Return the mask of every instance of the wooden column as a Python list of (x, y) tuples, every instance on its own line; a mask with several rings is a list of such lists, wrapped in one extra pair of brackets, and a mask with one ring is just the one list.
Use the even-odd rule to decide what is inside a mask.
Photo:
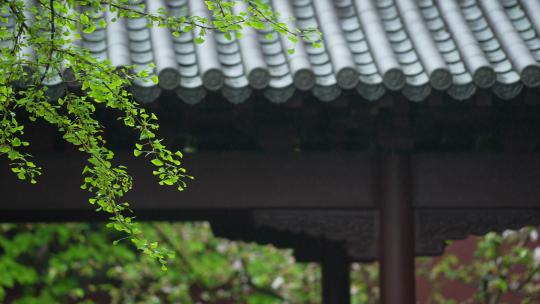
[(324, 247), (324, 251), (322, 263), (322, 284), (323, 304), (347, 304), (351, 303), (350, 294), (350, 263), (343, 247), (340, 243), (325, 242)]
[(391, 152), (382, 155), (379, 160), (378, 172), (379, 178), (379, 193), (381, 234), (380, 251), (380, 266), (381, 270), (380, 283), (382, 303), (389, 304), (399, 303), (404, 304), (415, 304), (415, 298), (414, 227), (414, 214), (411, 200), (411, 189), (410, 160), (408, 155), (404, 153)]

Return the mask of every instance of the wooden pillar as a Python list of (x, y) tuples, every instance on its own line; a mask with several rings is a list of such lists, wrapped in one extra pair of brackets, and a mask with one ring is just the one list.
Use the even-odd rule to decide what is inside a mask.
[(322, 284), (323, 304), (350, 304), (350, 263), (343, 247), (340, 243), (324, 242), (324, 251), (322, 263)]
[(381, 238), (380, 247), (380, 277), (381, 299), (383, 304), (414, 304), (415, 300), (414, 225), (414, 214), (412, 204), (411, 193), (410, 158), (406, 153), (391, 152), (381, 155), (379, 165), (379, 186)]

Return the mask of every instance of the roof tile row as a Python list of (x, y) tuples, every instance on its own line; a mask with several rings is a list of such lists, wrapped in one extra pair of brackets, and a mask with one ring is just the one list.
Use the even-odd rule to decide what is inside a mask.
[[(160, 96), (162, 90), (175, 90), (179, 98), (190, 105), (203, 99), (208, 91), (220, 91), (226, 99), (237, 104), (248, 99), (253, 90), (262, 90), (269, 100), (276, 103), (286, 102), (296, 90), (311, 91), (319, 99), (327, 102), (335, 99), (345, 90), (355, 89), (366, 100), (376, 100), (389, 91), (400, 91), (411, 101), (422, 101), (434, 90), (444, 90), (455, 99), (464, 100), (472, 96), (478, 88), (491, 88), (501, 98), (510, 99), (518, 95), (523, 86), (540, 87), (540, 2), (536, 0), (444, 0), (272, 0), (271, 4), (291, 28), (318, 27), (323, 34), (324, 40), (320, 49), (306, 43), (294, 44), (271, 30), (256, 31), (250, 28), (243, 29), (243, 38), (227, 40), (224, 33), (216, 32), (208, 34), (205, 42), (199, 45), (194, 42), (197, 31), (174, 37), (168, 28), (148, 27), (145, 18), (113, 21), (114, 15), (108, 12), (94, 16), (96, 22), (104, 17), (109, 25), (90, 34), (82, 34), (82, 45), (90, 50), (96, 57), (110, 60), (116, 66), (137, 65), (139, 69), (146, 69), (153, 62), (157, 68), (152, 72), (158, 75), (159, 86), (148, 80), (136, 80), (133, 84), (133, 94), (142, 102), (152, 102)], [(163, 9), (175, 17), (194, 15), (210, 17), (203, 0), (135, 0), (131, 2), (134, 9), (144, 2), (149, 13), (156, 13)], [(234, 9), (237, 14), (247, 9), (244, 4), (238, 3)], [(291, 48), (296, 48), (292, 55), (286, 51)]]

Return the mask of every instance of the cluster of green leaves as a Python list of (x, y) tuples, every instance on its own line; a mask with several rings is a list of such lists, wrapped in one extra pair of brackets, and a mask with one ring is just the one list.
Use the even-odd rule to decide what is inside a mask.
[[(186, 180), (193, 179), (181, 165), (182, 152), (167, 149), (157, 135), (159, 125), (157, 117), (136, 103), (128, 90), (133, 79), (143, 79), (149, 75), (147, 70), (134, 74), (135, 67), (114, 67), (109, 60), (99, 61), (77, 43), (81, 32), (91, 33), (99, 27), (107, 27), (105, 20), (96, 18), (108, 10), (116, 14), (113, 22), (119, 18), (146, 18), (150, 26), (169, 27), (174, 36), (196, 29), (197, 43), (202, 43), (207, 32), (212, 30), (225, 32), (239, 37), (243, 27), (249, 26), (258, 29), (269, 27), (295, 41), (302, 39), (315, 43), (320, 39), (318, 31), (289, 29), (272, 10), (266, 2), (258, 0), (242, 0), (247, 6), (246, 12), (233, 14), (234, 1), (215, 0), (205, 1), (209, 16), (176, 17), (167, 15), (165, 11), (148, 12), (142, 4), (134, 7), (129, 0), (87, 0), (83, 1), (67, 0), (7, 0), (1, 2), (0, 29), (0, 125), (0, 155), (5, 155), (10, 161), (12, 171), (22, 180), (28, 180), (34, 184), (42, 169), (32, 162), (32, 156), (25, 152), (25, 147), (31, 144), (23, 139), (24, 126), (17, 118), (17, 113), (26, 112), (32, 120), (41, 119), (56, 127), (63, 135), (64, 139), (88, 155), (88, 165), (83, 169), (84, 182), (81, 187), (91, 192), (93, 196), (90, 201), (99, 210), (110, 214), (111, 222), (108, 226), (126, 234), (122, 239), (130, 239), (137, 248), (160, 262), (164, 270), (174, 253), (163, 249), (155, 242), (150, 242), (133, 220), (133, 215), (128, 202), (122, 201), (122, 196), (132, 188), (132, 179), (125, 166), (114, 164), (114, 152), (107, 148), (103, 125), (93, 116), (97, 107), (108, 108), (116, 114), (126, 127), (134, 129), (140, 134), (134, 149), (134, 155), (147, 157), (155, 167), (154, 173), (159, 179), (161, 185), (175, 186), (179, 191), (187, 187)], [(59, 99), (52, 98), (50, 84), (70, 83), (70, 89)]]
[[(439, 259), (423, 259), (419, 269), (419, 274), (426, 277), (434, 284), (432, 293), (433, 303), (458, 304), (455, 299), (449, 298), (445, 293), (443, 288), (445, 283), (452, 282), (458, 282), (470, 286), (476, 291), (467, 299), (460, 303), (487, 303), (491, 304), (508, 303), (518, 300), (522, 303), (538, 303), (540, 299), (540, 256), (539, 235), (540, 229), (529, 227), (516, 231), (507, 231), (501, 234), (491, 232), (482, 237), (476, 237), (477, 245), (470, 262), (460, 260), (460, 257), (454, 254), (448, 254)], [(508, 302), (508, 297), (512, 297), (513, 301)]]
[[(166, 273), (160, 270), (160, 266), (144, 255), (138, 255), (135, 246), (127, 241), (112, 246), (111, 242), (119, 237), (120, 233), (97, 224), (0, 224), (0, 303), (28, 304), (71, 303), (208, 303), (222, 304), (320, 303), (321, 272), (318, 265), (296, 263), (290, 250), (279, 250), (273, 247), (230, 241), (214, 237), (207, 223), (156, 223), (141, 224), (141, 228), (146, 235), (160, 242), (177, 256)], [(527, 228), (522, 230), (477, 237), (473, 261), (460, 261), (456, 255), (448, 254), (440, 258), (422, 258), (417, 265), (417, 275), (429, 279), (433, 284), (432, 296), (428, 303), (462, 303), (444, 294), (443, 286), (455, 280), (477, 289), (464, 303), (508, 303), (502, 295), (514, 294), (524, 303), (537, 303), (540, 292), (540, 256), (538, 240), (538, 228)], [(351, 270), (351, 295), (353, 304), (379, 304), (378, 263), (366, 264), (353, 264)]]
[(137, 255), (135, 247), (126, 241), (113, 246), (110, 241), (118, 237), (118, 233), (94, 224), (0, 224), (0, 303), (6, 302), (15, 304), (82, 303), (249, 303), (257, 304), (272, 303), (320, 303), (320, 268), (315, 264), (297, 264), (289, 251), (279, 250), (273, 247), (233, 242), (213, 237), (207, 223), (176, 224), (158, 223), (149, 223), (140, 225), (144, 233), (157, 240), (177, 255), (167, 272), (161, 271), (159, 266), (143, 255)]

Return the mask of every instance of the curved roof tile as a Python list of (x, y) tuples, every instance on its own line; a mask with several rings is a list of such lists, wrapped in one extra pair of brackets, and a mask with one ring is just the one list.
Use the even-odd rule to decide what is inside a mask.
[[(113, 14), (108, 12), (91, 15), (97, 24), (104, 18), (110, 25), (106, 28), (98, 27), (94, 33), (81, 35), (83, 41), (74, 43), (87, 48), (97, 58), (110, 60), (116, 66), (136, 65), (138, 69), (151, 69), (149, 78), (157, 74), (160, 80), (159, 86), (148, 80), (134, 80), (132, 91), (141, 102), (152, 102), (160, 96), (162, 90), (174, 90), (183, 102), (194, 104), (204, 99), (208, 90), (217, 90), (232, 103), (243, 102), (251, 96), (253, 90), (261, 90), (271, 102), (284, 103), (298, 90), (310, 91), (321, 101), (331, 101), (340, 96), (343, 90), (353, 89), (366, 100), (375, 100), (383, 96), (387, 90), (399, 91), (411, 101), (421, 101), (428, 97), (433, 89), (445, 91), (456, 100), (469, 99), (478, 88), (491, 88), (495, 94), (504, 99), (515, 98), (521, 91), (523, 86), (540, 87), (540, 5), (538, 0), (444, 0), (263, 0), (271, 4), (290, 28), (318, 27), (324, 35), (321, 49), (304, 42), (294, 44), (271, 29), (262, 30), (244, 29), (242, 39), (229, 39), (222, 33), (210, 33), (203, 44), (197, 45), (191, 32), (174, 37), (167, 28), (148, 27), (145, 18), (122, 20), (112, 24)], [(138, 10), (138, 3), (145, 3), (148, 12), (164, 11), (175, 17), (194, 15), (210, 17), (203, 0), (131, 0), (129, 5)], [(52, 97), (62, 93), (56, 88), (63, 85), (59, 79), (50, 79)], [(7, 28), (13, 30), (13, 19), (7, 18)], [(234, 9), (238, 13), (248, 8), (239, 4)], [(292, 55), (286, 51), (293, 46), (296, 50)], [(10, 41), (0, 41), (0, 46), (9, 45)], [(69, 69), (65, 69), (64, 78), (69, 77)]]

